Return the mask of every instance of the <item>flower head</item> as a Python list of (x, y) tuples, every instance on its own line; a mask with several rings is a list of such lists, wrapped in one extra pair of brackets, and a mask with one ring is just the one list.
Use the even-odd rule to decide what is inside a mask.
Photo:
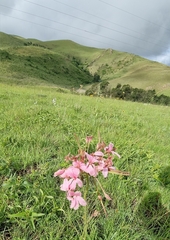
[(67, 198), (70, 202), (71, 200), (71, 203), (70, 208), (74, 208), (72, 209), (76, 210), (78, 209), (80, 205), (85, 206), (87, 205), (86, 201), (81, 197), (81, 192), (77, 191), (76, 192), (72, 191), (68, 191)]
[(114, 151), (116, 150), (114, 146), (114, 144), (110, 143), (109, 145), (104, 148), (104, 149), (106, 152), (107, 153), (112, 153), (112, 155), (115, 155), (119, 157), (120, 159), (120, 155), (116, 152)]
[[(109, 171), (119, 174), (119, 171), (115, 169), (113, 162), (114, 155), (121, 156), (115, 151), (115, 147), (111, 142), (108, 146), (103, 142), (99, 142), (96, 147), (96, 151), (92, 153), (88, 153), (88, 150), (81, 149), (79, 145), (78, 155), (67, 155), (65, 159), (71, 162), (71, 164), (68, 168), (60, 169), (54, 173), (54, 177), (59, 177), (63, 179), (63, 183), (60, 186), (60, 190), (67, 192), (67, 198), (71, 203), (70, 208), (77, 210), (81, 206), (86, 206), (86, 202), (81, 195), (81, 192), (76, 190), (83, 187), (84, 179), (88, 179), (89, 177), (93, 177), (96, 181), (100, 187), (104, 195), (107, 200), (111, 200), (110, 196), (106, 193), (97, 178), (97, 175), (101, 172), (105, 179), (108, 175)], [(86, 136), (86, 143), (89, 145), (92, 140), (92, 136)], [(88, 181), (86, 181), (86, 186)]]
[(65, 178), (62, 185), (60, 187), (61, 190), (64, 191), (75, 190), (77, 185), (80, 187), (84, 186), (83, 185), (83, 183), (79, 178), (73, 179), (69, 179), (69, 180), (66, 178)]
[(60, 169), (54, 173), (54, 177), (59, 176), (61, 176), (65, 171), (65, 169)]
[(91, 136), (86, 136), (86, 143), (88, 144), (92, 141), (93, 137)]
[(87, 173), (91, 176), (96, 177), (98, 173), (97, 168), (95, 164), (96, 163), (98, 163), (98, 160), (93, 156), (87, 153), (84, 154), (86, 155), (88, 162), (87, 160), (86, 166), (85, 164), (82, 168), (83, 171)]

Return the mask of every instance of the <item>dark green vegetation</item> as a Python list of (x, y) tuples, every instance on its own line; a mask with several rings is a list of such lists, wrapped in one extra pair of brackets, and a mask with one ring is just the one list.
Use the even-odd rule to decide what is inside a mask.
[[(93, 183), (88, 193), (89, 223), (87, 240), (120, 240), (124, 239), (133, 240), (170, 240), (169, 223), (170, 204), (169, 200), (170, 190), (169, 167), (170, 111), (169, 107), (154, 105), (145, 105), (141, 103), (135, 103), (110, 99), (74, 95), (60, 89), (44, 86), (13, 86), (0, 84), (0, 186), (0, 239), (17, 240), (36, 240), (47, 239), (80, 240), (84, 225), (82, 221), (83, 207), (76, 211), (70, 209), (69, 204), (65, 197), (65, 193), (60, 191), (59, 187), (61, 183), (60, 179), (52, 177), (55, 171), (65, 166), (64, 158), (69, 153), (76, 154), (78, 149), (77, 141), (75, 135), (79, 137), (80, 143), (84, 144), (85, 135), (94, 135), (94, 148), (98, 140), (98, 131), (103, 141), (107, 143), (112, 142), (116, 145), (117, 151), (121, 156), (120, 160), (115, 157), (114, 164), (119, 170), (131, 172), (129, 177), (109, 174), (108, 179), (98, 178), (112, 200), (103, 202), (109, 216), (105, 217), (103, 210), (93, 188)], [(96, 217), (92, 216), (95, 210), (99, 213)]]
[(127, 53), (115, 51), (111, 49), (100, 49), (82, 46), (73, 42), (68, 40), (52, 41), (44, 42), (34, 39), (25, 39), (17, 36), (13, 36), (0, 32), (0, 70), (1, 72), (0, 81), (12, 84), (33, 85), (56, 85), (68, 88), (77, 88), (81, 85), (87, 89), (88, 85), (101, 80), (109, 82), (111, 88), (115, 88), (118, 83), (124, 85), (128, 84), (134, 88), (140, 88), (146, 90), (155, 90), (159, 94), (170, 95), (170, 67), (164, 65), (156, 62), (150, 61), (135, 55)]
[(136, 102), (142, 102), (147, 103), (158, 104), (163, 105), (170, 106), (170, 96), (167, 96), (163, 94), (159, 95), (157, 95), (155, 90), (146, 90), (132, 87), (128, 84), (122, 86), (121, 84), (117, 84), (117, 86), (116, 87), (111, 89), (109, 86), (109, 82), (107, 81), (101, 81), (101, 83), (94, 83), (85, 93), (86, 95), (101, 96), (118, 99)]
[[(158, 192), (149, 192), (142, 200), (138, 208), (138, 213), (137, 211), (140, 221), (141, 219), (144, 225), (145, 225), (147, 229), (149, 229), (155, 234), (159, 237), (163, 237), (164, 233), (168, 230), (166, 229), (170, 229), (170, 211), (168, 212), (166, 208), (162, 205), (161, 198), (161, 194)], [(164, 239), (168, 239), (168, 235), (167, 237)]]
[(83, 69), (80, 59), (76, 58), (73, 56), (69, 56), (69, 54), (63, 54), (47, 47), (35, 40), (33, 41), (22, 39), (1, 33), (0, 34), (0, 39), (3, 39), (0, 43), (0, 64), (1, 76), (0, 81), (3, 82), (26, 85), (30, 84), (34, 85), (43, 84), (54, 84), (60, 86), (69, 88), (74, 87), (79, 87), (80, 84), (87, 84), (93, 82), (93, 77), (87, 69)]

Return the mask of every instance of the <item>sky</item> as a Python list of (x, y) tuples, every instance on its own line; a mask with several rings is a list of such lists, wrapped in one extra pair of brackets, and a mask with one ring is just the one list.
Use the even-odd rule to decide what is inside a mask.
[(99, 48), (107, 49), (109, 48), (120, 51), (135, 54), (170, 66), (170, 16), (169, 12), (170, 8), (170, 0), (143, 0), (141, 1), (133, 0), (61, 0), (0, 0), (0, 31), (9, 34), (20, 36), (26, 38), (34, 38), (43, 41), (57, 40), (64, 39), (69, 39), (82, 45)]

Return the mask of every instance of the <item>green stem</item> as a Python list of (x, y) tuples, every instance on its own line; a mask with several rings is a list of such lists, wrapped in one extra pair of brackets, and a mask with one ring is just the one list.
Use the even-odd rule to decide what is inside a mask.
[[(84, 227), (83, 232), (81, 238), (81, 240), (86, 240), (87, 232), (88, 225), (87, 216), (88, 209), (87, 204), (84, 208), (84, 217), (83, 215)], [(90, 176), (86, 175), (86, 182), (87, 180), (86, 185), (86, 187), (84, 193), (84, 198), (86, 202), (87, 199), (87, 194), (89, 187), (89, 177)]]

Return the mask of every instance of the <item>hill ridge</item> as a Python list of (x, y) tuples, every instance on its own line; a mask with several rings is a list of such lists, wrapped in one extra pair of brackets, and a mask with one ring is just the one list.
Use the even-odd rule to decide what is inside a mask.
[[(15, 83), (19, 80), (21, 83), (23, 78), (27, 78), (32, 79), (31, 84), (38, 84), (43, 81), (44, 83), (57, 85), (69, 88), (73, 87), (77, 87), (81, 84), (85, 85), (93, 83), (93, 76), (95, 73), (99, 74), (102, 80), (109, 81), (111, 87), (115, 87), (119, 83), (133, 85), (131, 86), (145, 89), (149, 87), (153, 87), (157, 90), (170, 95), (170, 67), (157, 62), (151, 61), (136, 55), (124, 52), (120, 52), (113, 49), (100, 49), (91, 47), (83, 46), (70, 40), (42, 41), (35, 39), (28, 39), (0, 32), (0, 66), (1, 74), (0, 81), (3, 82), (6, 77), (11, 77), (11, 82)], [(51, 61), (45, 58), (46, 53), (51, 59)], [(27, 82), (23, 80), (23, 84), (27, 84)], [(27, 52), (27, 59), (24, 54)]]

